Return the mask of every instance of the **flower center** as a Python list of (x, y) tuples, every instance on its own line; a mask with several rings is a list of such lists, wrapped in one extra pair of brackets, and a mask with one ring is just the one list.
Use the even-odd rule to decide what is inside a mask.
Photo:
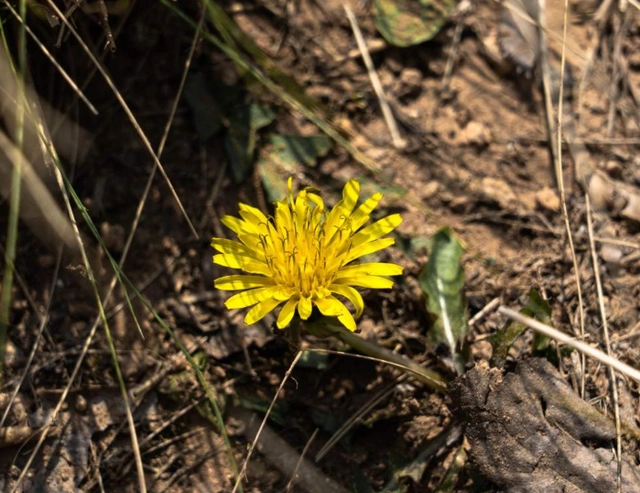
[(333, 226), (335, 234), (326, 231), (326, 212), (322, 206), (311, 202), (303, 190), (293, 202), (276, 204), (275, 218), (270, 218), (269, 223), (263, 225), (269, 231), (262, 238), (261, 244), (273, 278), (280, 285), (289, 291), (288, 296), (295, 295), (306, 298), (323, 298), (331, 293), (328, 289), (334, 279), (336, 274), (343, 265), (345, 256), (345, 246), (352, 234), (344, 218), (340, 224)]

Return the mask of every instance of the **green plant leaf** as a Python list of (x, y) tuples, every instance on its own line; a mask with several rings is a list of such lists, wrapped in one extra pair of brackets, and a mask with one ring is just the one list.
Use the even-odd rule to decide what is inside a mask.
[(355, 465), (351, 465), (351, 484), (350, 490), (354, 493), (374, 493), (375, 490), (370, 485), (368, 476), (363, 472), (361, 468)]
[(329, 354), (309, 351), (304, 351), (298, 362), (297, 366), (300, 368), (304, 368), (322, 371), (327, 369), (329, 365)]
[(452, 0), (374, 0), (374, 20), (377, 29), (390, 44), (400, 47), (412, 46), (432, 39), (440, 30), (454, 10), (457, 2)]
[(464, 445), (460, 445), (454, 457), (454, 459), (449, 466), (445, 475), (444, 475), (434, 493), (453, 493), (455, 492), (461, 475), (467, 463), (467, 456)]
[[(261, 415), (266, 414), (269, 410), (271, 403), (271, 401), (267, 399), (259, 399), (254, 397), (238, 396), (237, 399), (238, 403), (242, 408), (259, 413)], [(272, 406), (268, 420), (280, 426), (287, 426), (289, 423), (288, 419), (289, 411), (289, 406), (286, 402), (279, 400)]]
[(225, 149), (228, 161), (234, 178), (237, 183), (241, 182), (249, 175), (254, 159), (257, 137), (257, 131), (271, 123), (275, 119), (275, 115), (269, 108), (256, 104), (239, 104), (230, 112), (229, 121), (229, 129), (225, 137)]
[[(493, 349), (490, 363), (492, 367), (501, 367), (504, 363), (507, 357), (509, 350), (515, 341), (521, 334), (526, 329), (525, 325), (515, 321), (511, 321), (505, 328), (498, 332), (490, 339)], [(536, 290), (531, 289), (529, 293), (527, 303), (520, 313), (526, 316), (535, 318), (545, 324), (549, 324), (551, 320), (551, 308), (547, 301), (542, 298)], [(543, 351), (548, 342), (548, 338), (535, 340), (533, 349), (539, 351)]]
[[(437, 343), (446, 343), (455, 359), (459, 342), (464, 338), (468, 330), (468, 320), (466, 302), (463, 295), (463, 289), (465, 277), (461, 262), (463, 247), (447, 226), (439, 230), (431, 239), (431, 247), (428, 261), (420, 274), (420, 285), (426, 297), (426, 308), (433, 320), (432, 336)], [(461, 372), (460, 365), (456, 364), (457, 368)]]
[(302, 136), (290, 135), (272, 135), (269, 140), (270, 144), (273, 146), (270, 157), (279, 161), (287, 163), (300, 162), (310, 166), (315, 166), (318, 157), (325, 156), (332, 147), (332, 141), (325, 135)]
[(324, 135), (302, 136), (273, 134), (269, 139), (270, 149), (258, 162), (258, 169), (269, 200), (276, 201), (288, 195), (285, 177), (293, 175), (300, 171), (303, 165), (315, 166), (318, 158), (327, 155), (333, 144), (331, 139)]
[(221, 107), (217, 100), (212, 93), (209, 82), (203, 73), (199, 72), (191, 72), (185, 80), (183, 95), (192, 112), (194, 124), (200, 141), (204, 142), (217, 133), (223, 128), (223, 112)]
[(409, 489), (410, 483), (419, 483), (429, 462), (429, 458), (424, 456), (420, 452), (417, 457), (408, 457), (397, 442), (390, 447), (386, 463), (387, 467), (386, 474), (389, 478), (389, 480), (382, 491), (382, 493), (406, 493)]

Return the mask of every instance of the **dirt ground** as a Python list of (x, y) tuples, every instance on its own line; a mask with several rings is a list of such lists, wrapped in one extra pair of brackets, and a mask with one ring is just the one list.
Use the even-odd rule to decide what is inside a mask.
[[(364, 192), (383, 191), (382, 213), (402, 213), (396, 244), (383, 257), (405, 266), (405, 274), (391, 291), (364, 293), (366, 308), (358, 327), (360, 335), (455, 380), (446, 349), (433, 344), (418, 277), (427, 259), (424, 240), (446, 225), (464, 242), (465, 295), (471, 320), (489, 305), (469, 329), (469, 368), (479, 372), (456, 382), (456, 395), (441, 395), (384, 363), (355, 358), (347, 346), (306, 336), (302, 346), (349, 353), (316, 352), (298, 363), (280, 392), (261, 443), (251, 457), (242, 488), (252, 492), (305, 491), (407, 492), (558, 491), (568, 476), (589, 472), (594, 460), (602, 465), (602, 483), (573, 483), (574, 491), (610, 491), (614, 444), (612, 385), (606, 365), (551, 347), (552, 370), (530, 358), (532, 334), (527, 330), (515, 342), (501, 376), (488, 368), (492, 348), (489, 337), (508, 325), (497, 305), (521, 309), (533, 288), (551, 305), (551, 325), (576, 337), (581, 335), (578, 292), (554, 166), (552, 141), (547, 124), (542, 63), (530, 68), (506, 43), (505, 7), (497, 2), (463, 2), (433, 39), (409, 48), (391, 47), (376, 31), (370, 5), (352, 5), (405, 143), (400, 149), (394, 145), (340, 0), (288, 2), (257, 0), (223, 5), (238, 26), (332, 116), (332, 121), (365, 156), (364, 165), (337, 144), (314, 164), (298, 164), (290, 170), (298, 184), (316, 186), (334, 204), (348, 178), (360, 179)], [(211, 236), (230, 236), (219, 221), (224, 214), (236, 215), (239, 201), (269, 210), (271, 199), (259, 167), (251, 167), (239, 181), (225, 155), (225, 128), (206, 139), (199, 138), (197, 110), (183, 98), (179, 102), (160, 161), (198, 236), (190, 230), (165, 179), (159, 172), (153, 181), (123, 270), (193, 355), (221, 403), (235, 461), (242, 466), (259, 423), (296, 355), (270, 318), (248, 328), (241, 313), (224, 309), (226, 294), (214, 289), (212, 280), (230, 272), (212, 264)], [(28, 462), (42, 428), (58, 402), (99, 313), (80, 257), (66, 253), (57, 271), (57, 248), (44, 244), (24, 222), (20, 226), (12, 318), (1, 409), (26, 373), (0, 434), (0, 489), (9, 491), (26, 469), (17, 491), (139, 491), (123, 401), (103, 328), (99, 328), (47, 439), (32, 462)], [(630, 3), (570, 1), (566, 48), (562, 158), (565, 196), (583, 297), (585, 341), (604, 350), (604, 331), (589, 241), (594, 237), (612, 355), (640, 369), (638, 298), (640, 287), (640, 167), (634, 152), (640, 143), (640, 12)], [(138, 300), (133, 300), (134, 319), (119, 286), (106, 310), (122, 372), (128, 386), (148, 491), (230, 492), (234, 485), (228, 453), (199, 383), (167, 332)], [(103, 294), (113, 277), (104, 248), (119, 260), (154, 162), (104, 78), (95, 74), (83, 90), (100, 114), (93, 116), (35, 47), (29, 45), (31, 78), (41, 98), (81, 127), (62, 159), (74, 189), (101, 232), (105, 248), (99, 246), (86, 225), (79, 220)], [(158, 148), (183, 74), (195, 31), (159, 2), (141, 0), (109, 15), (117, 50), (104, 52), (99, 14), (78, 11), (73, 18), (81, 36), (102, 61), (154, 149)], [(244, 74), (216, 47), (201, 39), (196, 45), (190, 71), (239, 90), (240, 100), (270, 106), (276, 118), (257, 133), (255, 162), (270, 157), (269, 135), (312, 135), (320, 133), (313, 124)], [(560, 425), (581, 448), (572, 473), (538, 464), (537, 486), (504, 473), (521, 464), (527, 440), (498, 419), (479, 429), (489, 408), (511, 420), (535, 411), (542, 415), (526, 419), (534, 431)], [(638, 382), (618, 376), (616, 387), (622, 430), (622, 491), (640, 491)], [(35, 18), (36, 34), (77, 82), (85, 80), (94, 66), (71, 36), (56, 49), (58, 30)], [(547, 1), (548, 67), (560, 74), (564, 1)], [(587, 422), (573, 426), (546, 412), (556, 404), (541, 387), (580, 396), (584, 380), (583, 402), (600, 412), (592, 420), (581, 403), (569, 406)], [(316, 455), (348, 419), (357, 420), (319, 461)], [(514, 380), (528, 388), (536, 381), (536, 405), (527, 405)], [(513, 406), (484, 408), (488, 394), (513, 400)], [(179, 5), (197, 22), (200, 10), (194, 1)], [(47, 320), (32, 362), (27, 363), (45, 313)], [(302, 452), (307, 461), (298, 479), (288, 486)], [(558, 100), (558, 75), (548, 87), (555, 107)], [(8, 203), (1, 203), (0, 225), (4, 235)], [(587, 225), (587, 195), (593, 208), (592, 229)]]

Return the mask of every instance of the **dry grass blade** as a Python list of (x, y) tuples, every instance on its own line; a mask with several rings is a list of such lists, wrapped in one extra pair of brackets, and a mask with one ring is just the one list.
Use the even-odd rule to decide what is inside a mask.
[(199, 240), (199, 235), (196, 230), (187, 213), (161, 162), (152, 147), (150, 142), (146, 136), (122, 95), (107, 72), (84, 42), (81, 37), (52, 0), (48, 0), (48, 4), (55, 13), (59, 16), (78, 42), (92, 62), (98, 70), (113, 93), (142, 141), (146, 149), (153, 159), (155, 166), (157, 166), (170, 189), (171, 193), (188, 225), (195, 238)]
[(620, 100), (622, 96), (621, 83), (624, 74), (622, 69), (623, 61), (623, 56), (622, 47), (625, 35), (629, 28), (632, 17), (628, 9), (623, 15), (623, 19), (621, 25), (616, 25), (614, 36), (612, 58), (611, 62), (613, 66), (610, 82), (609, 93), (609, 110), (606, 137), (610, 139), (613, 135), (616, 118), (616, 114), (621, 110)]
[(406, 147), (406, 143), (400, 134), (398, 126), (387, 100), (385, 93), (368, 50), (367, 46), (354, 14), (350, 7), (346, 4), (343, 6), (352, 29), (359, 49), (367, 70), (372, 85), (378, 99), (381, 110), (386, 123), (392, 138), (394, 146), (398, 149), (402, 149)]
[[(566, 194), (563, 177), (562, 154), (562, 140), (564, 89), (564, 82), (566, 66), (566, 47), (568, 16), (568, 0), (564, 1), (564, 14), (562, 44), (560, 78), (560, 84), (558, 98), (557, 127), (557, 140), (554, 148), (554, 165), (556, 181), (560, 195), (560, 200), (564, 224), (570, 249), (578, 302), (578, 309), (580, 325), (580, 335), (583, 339), (585, 335), (585, 320), (580, 273), (566, 201)], [(547, 113), (552, 107), (550, 99), (551, 82), (549, 78), (549, 58), (545, 55), (542, 60), (544, 74), (545, 100), (548, 100)], [(580, 361), (581, 367), (580, 372), (581, 378), (580, 391), (582, 397), (585, 392), (585, 359), (583, 355)], [(552, 118), (548, 113), (548, 119)]]
[[(161, 157), (174, 119), (191, 63), (199, 38), (200, 28), (194, 32), (191, 47), (186, 59), (184, 69), (175, 98), (174, 99), (157, 152), (158, 159)], [(149, 195), (158, 167), (160, 161), (156, 161), (149, 176), (142, 195), (139, 201), (129, 235), (125, 243), (121, 259), (119, 263), (120, 267), (123, 266), (141, 218), (144, 207)], [(204, 19), (204, 7), (203, 5), (200, 18), (199, 26), (201, 29)], [(115, 278), (111, 282), (115, 282)]]
[(253, 440), (266, 459), (279, 469), (285, 476), (291, 476), (296, 470), (296, 489), (302, 489), (310, 493), (349, 493), (345, 487), (326, 476), (315, 466), (307, 460), (301, 459), (299, 454), (291, 447), (273, 430), (268, 426), (264, 426), (264, 421), (259, 425), (259, 419), (255, 414), (242, 408), (234, 408), (230, 414), (243, 424), (245, 437), (249, 440)]
[(622, 240), (615, 238), (606, 238), (602, 237), (594, 236), (594, 240), (597, 242), (602, 243), (616, 245), (634, 249), (640, 249), (640, 244), (635, 242)]
[[(39, 126), (37, 136), (44, 156), (53, 163), (52, 168), (63, 197), (69, 218), (75, 245), (79, 248), (83, 263), (96, 300), (99, 315), (86, 341), (81, 354), (77, 361), (70, 379), (53, 411), (48, 423), (43, 427), (40, 437), (11, 491), (16, 492), (27, 473), (63, 405), (83, 361), (89, 346), (92, 341), (99, 322), (103, 324), (107, 338), (123, 400), (128, 423), (138, 476), (140, 492), (146, 492), (145, 479), (140, 452), (137, 442), (136, 432), (128, 396), (111, 336), (103, 304), (99, 294), (97, 284), (89, 258), (76, 222), (74, 212), (70, 202), (56, 151), (52, 141), (46, 133), (44, 126)], [(0, 147), (6, 147), (10, 144), (9, 139), (5, 137), (6, 142), (0, 142)], [(24, 97), (19, 97), (16, 101), (22, 101)], [(0, 134), (1, 138), (5, 134)]]
[(241, 483), (242, 479), (246, 474), (247, 468), (252, 454), (256, 446), (272, 410), (279, 395), (290, 375), (301, 356), (303, 352), (298, 351), (284, 377), (270, 405), (260, 426), (256, 432), (255, 437), (251, 445), (244, 463), (235, 483), (232, 493), (235, 493), (238, 489)]
[(318, 433), (319, 429), (317, 427), (305, 445), (303, 450), (300, 455), (298, 462), (297, 462), (293, 473), (290, 479), (285, 488), (285, 493), (292, 493), (293, 489), (298, 472), (303, 463), (305, 457), (311, 445), (315, 439)]
[(362, 417), (368, 413), (392, 393), (398, 384), (406, 378), (406, 374), (403, 374), (393, 382), (373, 396), (355, 413), (350, 417), (343, 424), (333, 435), (316, 455), (315, 461), (320, 462), (325, 455), (334, 447), (355, 424), (361, 421)]
[[(276, 69), (276, 64), (265, 56), (254, 43), (250, 41), (251, 48), (243, 47), (252, 54), (259, 59), (258, 65), (263, 65), (268, 69), (264, 72), (259, 69), (254, 62), (246, 58), (245, 52), (239, 50), (235, 43), (229, 40), (230, 33), (221, 25), (224, 41), (203, 29), (200, 33), (203, 39), (214, 45), (230, 58), (239, 68), (249, 73), (268, 90), (278, 97), (290, 108), (301, 113), (327, 135), (337, 142), (356, 160), (368, 170), (378, 174), (380, 170), (374, 160), (369, 157), (362, 151), (353, 146), (345, 134), (352, 132), (340, 127), (320, 112), (315, 102), (309, 102), (310, 98), (303, 94), (301, 89), (286, 87), (284, 80), (291, 78)], [(163, 4), (195, 29), (197, 29), (197, 25), (190, 17), (168, 0), (162, 0)], [(208, 8), (227, 18), (218, 5), (207, 0), (205, 2)], [(247, 38), (234, 24), (232, 31), (242, 38), (242, 43), (247, 42)], [(216, 23), (216, 14), (210, 15)], [(226, 18), (223, 23), (229, 22)]]
[[(57, 404), (52, 411), (47, 424), (42, 428), (40, 436), (29, 457), (24, 467), (10, 492), (15, 493), (28, 472), (39, 451), (48, 435), (49, 431), (55, 422), (77, 376), (90, 346), (95, 336), (99, 322), (103, 323), (110, 344), (116, 372), (122, 384), (122, 378), (108, 328), (104, 306), (97, 291), (97, 286), (85, 247), (81, 237), (59, 168), (54, 167), (59, 184), (77, 241), (79, 245), (87, 275), (93, 287), (98, 306), (99, 314), (89, 334), (86, 339), (73, 370)], [(145, 476), (142, 466), (142, 461), (129, 400), (126, 389), (121, 387), (125, 410), (129, 426), (136, 467), (138, 475), (138, 484), (140, 492), (146, 492)]]
[[(41, 100), (35, 91), (28, 83), (19, 79), (14, 67), (11, 56), (4, 44), (0, 44), (0, 113), (6, 124), (6, 130), (9, 136), (16, 142), (18, 129), (15, 123), (18, 112), (24, 110), (23, 124), (21, 128), (23, 143), (23, 148), (28, 150), (28, 157), (34, 168), (41, 176), (52, 173), (51, 169), (54, 163), (46, 148), (46, 141), (55, 138), (57, 152), (70, 159), (76, 154), (79, 147), (83, 155), (87, 150), (87, 134), (82, 132), (77, 125), (48, 105), (45, 101)], [(51, 136), (48, 127), (47, 120), (52, 121), (57, 129)]]
[[(602, 327), (606, 351), (607, 355), (611, 356), (611, 345), (607, 320), (607, 315), (604, 300), (602, 285), (600, 275), (600, 268), (594, 239), (591, 209), (591, 206), (588, 194), (585, 194), (586, 204), (587, 220), (590, 248), (592, 256), (592, 262), (597, 294), (599, 309), (602, 321)], [(608, 366), (614, 412), (616, 431), (617, 469), (617, 493), (620, 493), (622, 482), (622, 452), (621, 429), (620, 410), (617, 385), (617, 379), (613, 367), (610, 365)]]
[(23, 372), (18, 381), (2, 416), (0, 420), (0, 429), (2, 429), (13, 404), (31, 368), (31, 366), (45, 328), (49, 320), (49, 315), (57, 281), (62, 255), (62, 249), (59, 249), (52, 282), (50, 287), (47, 305), (45, 309), (44, 313), (41, 317), (39, 311), (34, 310), (35, 315), (40, 318), (40, 323), (38, 331), (30, 353), (26, 363), (25, 363)]
[[(20, 166), (21, 192), (20, 216), (44, 244), (54, 248), (63, 245), (73, 251), (78, 251), (70, 224), (45, 185), (39, 177), (43, 162), (51, 162), (46, 159), (46, 153), (40, 153), (35, 150), (43, 148), (44, 144), (37, 132), (46, 129), (44, 122), (36, 116), (38, 105), (37, 97), (32, 91), (28, 90), (18, 78), (8, 53), (4, 44), (0, 44), (0, 92), (3, 96), (0, 100), (0, 110), (10, 136), (0, 130), (0, 193), (7, 198), (11, 192), (11, 174), (16, 166)], [(30, 150), (29, 160), (24, 156), (19, 145), (13, 144), (20, 133), (24, 148)], [(16, 128), (16, 117), (21, 108), (25, 110), (22, 128)]]
[[(33, 32), (25, 22), (24, 27), (26, 31), (31, 37), (43, 53), (77, 95), (87, 106), (94, 115), (98, 114), (97, 110), (73, 80), (61, 66), (49, 51)], [(5, 6), (21, 23), (22, 20), (17, 12), (13, 8), (9, 2), (5, 2)]]
[(404, 371), (422, 382), (435, 391), (443, 393), (446, 392), (447, 384), (444, 378), (436, 372), (422, 366), (411, 359), (366, 340), (358, 335), (342, 327), (338, 327), (333, 335), (360, 353), (367, 354), (371, 359), (400, 368)]

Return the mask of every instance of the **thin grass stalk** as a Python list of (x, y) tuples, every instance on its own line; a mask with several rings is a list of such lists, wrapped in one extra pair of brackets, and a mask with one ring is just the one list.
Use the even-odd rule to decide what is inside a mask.
[(53, 12), (55, 12), (66, 26), (103, 77), (104, 80), (112, 91), (118, 102), (140, 138), (145, 148), (153, 159), (155, 164), (158, 168), (166, 182), (173, 197), (179, 209), (195, 238), (199, 240), (199, 236), (184, 207), (176, 191), (163, 166), (152, 147), (150, 142), (122, 95), (107, 72), (94, 55), (69, 21), (52, 0), (47, 0), (47, 2)]
[[(64, 192), (70, 188), (75, 198), (79, 201), (77, 196), (66, 179), (57, 153), (51, 141), (40, 133), (39, 138), (47, 145), (47, 151), (55, 164), (56, 177), (63, 193), (63, 197), (79, 246), (84, 266), (96, 300), (99, 315), (99, 319), (102, 323), (109, 342), (110, 351), (113, 359), (119, 386), (123, 397), (137, 471), (139, 491), (143, 493), (147, 491), (145, 481), (145, 477), (134, 423), (127, 391), (120, 369), (110, 332), (105, 310), (100, 295), (97, 283), (88, 255), (81, 237), (69, 198), (69, 193)], [(24, 478), (47, 434), (47, 431), (61, 408), (72, 383), (79, 370), (83, 357), (80, 357), (76, 363), (70, 380), (52, 414), (52, 418), (44, 429), (25, 466), (11, 492), (16, 491)], [(95, 334), (95, 325), (87, 339), (82, 354), (86, 354), (90, 342)], [(87, 209), (81, 208), (86, 213)]]
[[(17, 147), (20, 151), (20, 155), (13, 167), (6, 242), (4, 260), (5, 268), (2, 278), (2, 287), (0, 295), (0, 387), (4, 380), (4, 371), (7, 339), (10, 319), (13, 279), (17, 246), (20, 200), (24, 137), (25, 97), (26, 46), (26, 31), (22, 22), (18, 34), (18, 66), (15, 72), (17, 77), (17, 109), (15, 123), (16, 127), (15, 138)], [(26, 0), (20, 0), (19, 9), (23, 19), (26, 14)], [(3, 42), (7, 48), (5, 53), (9, 53), (5, 34), (2, 23), (0, 23), (0, 33)]]
[[(195, 374), (206, 395), (213, 413), (216, 418), (219, 430), (228, 452), (230, 464), (234, 477), (238, 478), (238, 469), (233, 452), (232, 446), (224, 425), (224, 420), (213, 390), (207, 381), (199, 366), (186, 347), (175, 333), (157, 312), (149, 302), (126, 275), (109, 252), (86, 208), (76, 193), (63, 170), (59, 168), (67, 190), (71, 198), (80, 212), (87, 225), (98, 242), (118, 279), (121, 284), (129, 287), (134, 296), (128, 295), (132, 298), (137, 297), (140, 301), (167, 333), (177, 347), (184, 355)], [(242, 487), (238, 489), (242, 493)]]

